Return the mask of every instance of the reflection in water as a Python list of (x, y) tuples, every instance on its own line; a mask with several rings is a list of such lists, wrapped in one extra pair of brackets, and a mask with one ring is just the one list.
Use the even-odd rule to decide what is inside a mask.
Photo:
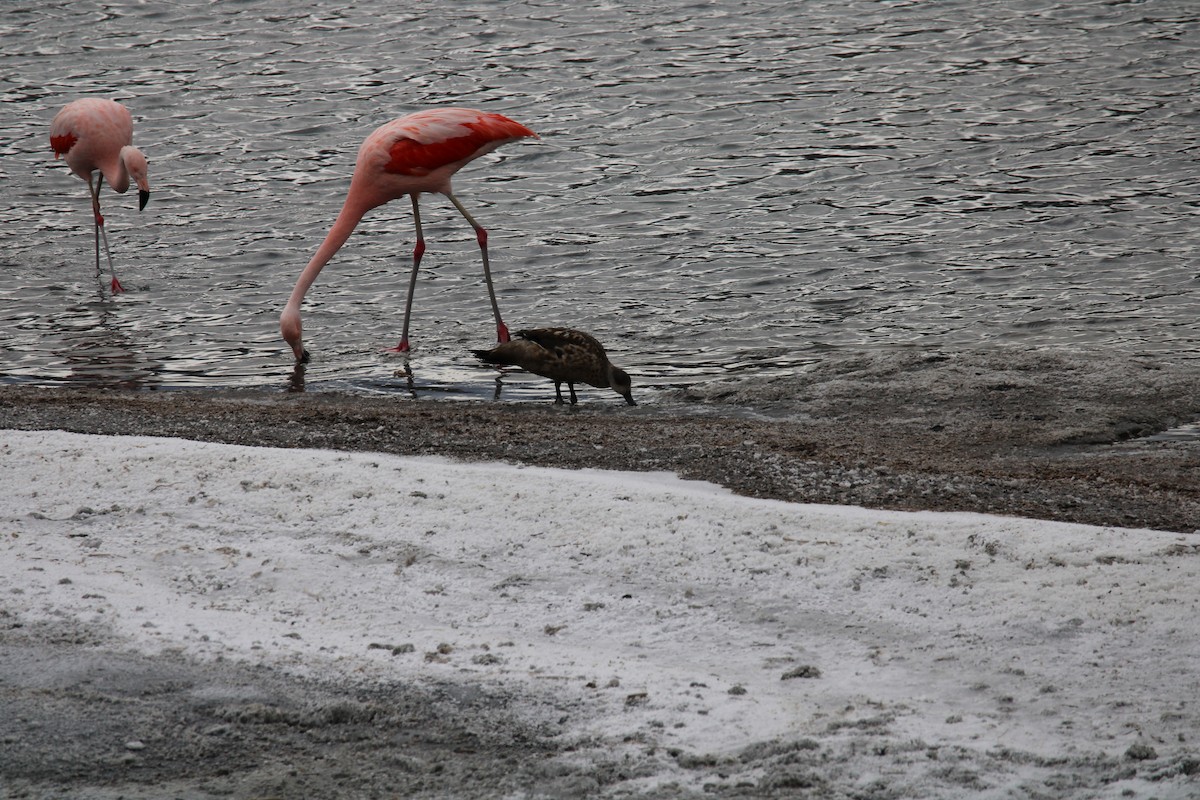
[[(162, 364), (154, 357), (148, 356), (136, 337), (120, 326), (120, 318), (111, 301), (102, 299), (76, 306), (71, 315), (59, 321), (54, 354), (59, 357), (66, 370), (63, 380), (86, 385), (130, 389), (157, 388), (161, 383)], [(98, 291), (103, 294), (103, 287), (98, 285)]]
[(305, 380), (306, 364), (302, 361), (297, 361), (294, 366), (292, 371), (289, 376), (286, 390), (290, 393), (305, 391)]
[(414, 382), (414, 375), (407, 358), (402, 367), (393, 373), (394, 377), (403, 377), (405, 380), (405, 385), (407, 392), (411, 397), (416, 398), (417, 394)]

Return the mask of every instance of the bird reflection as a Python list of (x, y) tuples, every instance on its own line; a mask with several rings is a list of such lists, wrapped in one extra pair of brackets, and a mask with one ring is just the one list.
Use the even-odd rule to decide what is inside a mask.
[(393, 374), (397, 378), (401, 377), (405, 378), (407, 391), (411, 397), (416, 398), (417, 394), (415, 388), (413, 372), (409, 363), (406, 361), (401, 369), (397, 369)]
[[(286, 382), (285, 391), (289, 393), (302, 393), (306, 391), (306, 382), (307, 362), (298, 361), (294, 363)], [(414, 375), (411, 368), (406, 361), (403, 368), (393, 371), (393, 378), (404, 378), (404, 388), (411, 397), (417, 398)]]
[(155, 388), (159, 383), (164, 366), (121, 326), (121, 318), (116, 312), (116, 305), (103, 298), (103, 289), (97, 286), (101, 294), (100, 300), (77, 305), (56, 319), (53, 329), (61, 340), (61, 345), (52, 351), (69, 367), (68, 381), (84, 385), (117, 387), (128, 389)]
[(293, 369), (289, 376), (286, 389), (290, 393), (300, 393), (305, 391), (305, 382), (306, 364), (298, 360), (294, 365)]

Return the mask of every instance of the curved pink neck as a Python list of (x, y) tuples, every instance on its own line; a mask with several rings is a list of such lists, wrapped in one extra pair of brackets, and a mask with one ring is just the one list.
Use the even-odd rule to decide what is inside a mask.
[(321, 270), (344, 244), (366, 212), (372, 206), (365, 206), (354, 199), (352, 194), (346, 201), (342, 209), (326, 237), (300, 275), (290, 296), (287, 304), (288, 308), (298, 309), (307, 291), (315, 281)]

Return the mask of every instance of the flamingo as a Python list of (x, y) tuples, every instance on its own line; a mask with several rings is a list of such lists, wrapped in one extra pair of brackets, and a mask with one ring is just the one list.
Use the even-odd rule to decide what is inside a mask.
[(555, 383), (557, 405), (563, 404), (561, 385), (565, 381), (568, 385), (571, 405), (578, 403), (573, 383), (581, 382), (600, 388), (611, 388), (624, 397), (628, 405), (636, 405), (631, 393), (631, 379), (627, 373), (610, 362), (602, 345), (592, 336), (582, 331), (565, 328), (543, 328), (517, 331), (517, 339), (502, 343), (490, 350), (472, 350), (479, 359), (493, 364), (519, 366), (532, 373), (552, 379)]
[(439, 193), (445, 195), (475, 231), (482, 258), (484, 276), (496, 322), (498, 341), (509, 341), (509, 333), (502, 320), (494, 292), (487, 249), (487, 233), (452, 192), (451, 177), (467, 163), (507, 143), (530, 137), (539, 138), (532, 130), (500, 114), (464, 108), (445, 107), (419, 111), (388, 122), (371, 133), (362, 143), (345, 203), (328, 234), (298, 278), (280, 318), (280, 333), (292, 349), (298, 364), (308, 362), (309, 354), (303, 345), (300, 304), (320, 272), (342, 246), (368, 210), (407, 195), (411, 198), (416, 238), (400, 343), (391, 352), (407, 353), (410, 349), (408, 334), (413, 297), (419, 267), (425, 248), (418, 201), (420, 193)]
[[(51, 124), (50, 142), (56, 158), (64, 157), (71, 172), (88, 182), (94, 217), (96, 268), (100, 272), (100, 243), (102, 238), (112, 280), (111, 289), (114, 294), (124, 291), (115, 274), (100, 209), (99, 193), (105, 178), (115, 192), (124, 194), (133, 180), (139, 190), (139, 211), (145, 208), (150, 196), (147, 160), (143, 153), (132, 145), (133, 126), (131, 114), (125, 106), (109, 99), (85, 98), (70, 102), (57, 113)], [(92, 173), (97, 170), (101, 173), (93, 184)]]

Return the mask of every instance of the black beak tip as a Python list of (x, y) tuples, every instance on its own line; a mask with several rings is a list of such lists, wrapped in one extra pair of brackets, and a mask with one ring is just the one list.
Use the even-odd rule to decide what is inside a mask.
[(637, 404), (633, 399), (631, 395), (625, 396), (626, 401), (629, 406), (636, 406)]
[(150, 192), (147, 190), (139, 190), (139, 211), (144, 209), (148, 202), (150, 198)]

